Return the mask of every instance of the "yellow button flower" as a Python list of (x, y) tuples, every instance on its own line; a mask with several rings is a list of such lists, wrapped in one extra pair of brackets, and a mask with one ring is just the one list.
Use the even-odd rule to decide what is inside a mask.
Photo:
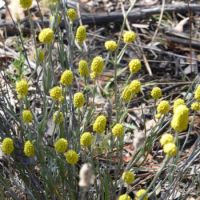
[(138, 94), (141, 90), (141, 82), (138, 80), (134, 80), (130, 83), (129, 88), (132, 92), (134, 94)]
[(187, 107), (188, 106), (183, 105), (179, 105), (176, 109), (172, 118), (171, 125), (171, 126), (175, 131), (180, 132), (184, 131), (186, 130), (188, 126), (189, 110)]
[(123, 91), (121, 95), (122, 100), (126, 102), (129, 102), (133, 97), (133, 93), (131, 89), (130, 90), (129, 86), (126, 86)]
[(143, 197), (142, 200), (148, 200), (148, 195), (147, 194), (145, 195), (146, 192), (148, 192), (144, 189), (140, 189), (140, 190), (136, 192), (135, 199), (136, 200), (140, 200), (141, 197)]
[(56, 152), (61, 153), (63, 153), (67, 150), (68, 146), (68, 141), (64, 138), (60, 138), (54, 143), (54, 147), (56, 151)]
[(14, 151), (14, 143), (12, 139), (10, 138), (4, 138), (4, 140), (3, 140), (1, 148), (4, 154), (9, 155)]
[(62, 74), (60, 79), (60, 83), (65, 86), (69, 86), (72, 85), (73, 79), (73, 72), (70, 70), (65, 70)]
[(167, 134), (163, 134), (161, 137), (160, 142), (161, 146), (163, 146), (168, 143), (173, 143), (174, 142), (174, 138), (172, 134), (166, 133)]
[(17, 82), (16, 83), (16, 90), (17, 94), (23, 98), (23, 97), (27, 96), (28, 90), (28, 84), (26, 80), (24, 79), (21, 80)]
[(129, 68), (131, 73), (134, 74), (138, 72), (141, 68), (142, 64), (141, 66), (141, 61), (138, 59), (132, 59), (129, 63)]
[(122, 194), (124, 195), (120, 195), (118, 199), (119, 200), (131, 200), (131, 197), (127, 194)]
[(65, 154), (66, 160), (69, 164), (74, 165), (78, 162), (79, 158), (78, 154), (73, 150), (68, 150)]
[(135, 178), (135, 174), (133, 172), (129, 171), (124, 171), (126, 172), (123, 172), (122, 176), (122, 180), (127, 184), (132, 184), (134, 182)]
[(103, 133), (105, 131), (107, 120), (105, 116), (103, 115), (101, 115), (97, 117), (93, 125), (93, 131), (100, 134), (101, 133)]
[(23, 9), (27, 9), (31, 7), (32, 5), (32, 0), (19, 0), (20, 5)]
[(45, 44), (49, 44), (53, 41), (54, 37), (54, 33), (52, 29), (50, 28), (44, 28), (40, 33), (38, 38), (40, 42)]
[(177, 152), (177, 148), (175, 144), (173, 143), (168, 143), (164, 145), (163, 150), (165, 154), (169, 157), (171, 157), (176, 156)]
[(161, 114), (167, 114), (169, 112), (170, 108), (169, 102), (165, 100), (164, 100), (160, 102), (157, 107), (157, 112)]
[(79, 108), (83, 107), (83, 106), (85, 102), (85, 98), (82, 92), (78, 92), (74, 94), (73, 103), (75, 108)]
[(176, 108), (180, 105), (185, 105), (185, 103), (184, 99), (179, 98), (175, 100), (173, 106), (173, 112), (175, 112)]
[(60, 124), (64, 121), (64, 117), (62, 112), (56, 111), (53, 115), (53, 120), (55, 123), (56, 124)]
[(117, 137), (121, 137), (124, 133), (124, 128), (123, 124), (118, 123), (112, 128), (112, 132), (113, 136)]
[(26, 109), (22, 111), (22, 119), (24, 123), (31, 123), (33, 119), (33, 117), (31, 111), (27, 109)]
[(154, 87), (151, 92), (151, 94), (152, 98), (156, 100), (162, 97), (162, 92), (161, 88), (158, 87)]
[(101, 56), (97, 56), (92, 60), (91, 67), (91, 71), (97, 74), (96, 75), (96, 76), (101, 75), (103, 71), (104, 65), (104, 61), (102, 57)]
[(198, 101), (200, 101), (200, 85), (198, 85), (196, 89), (194, 94), (194, 98)]
[(136, 39), (136, 33), (132, 31), (125, 31), (123, 35), (124, 44), (125, 43), (131, 43), (135, 41)]
[(193, 102), (191, 105), (191, 109), (194, 111), (200, 111), (200, 102)]
[(78, 44), (82, 45), (86, 38), (86, 27), (82, 25), (78, 27), (76, 33), (75, 40), (76, 40)]
[(84, 77), (88, 77), (89, 75), (89, 69), (87, 61), (83, 60), (80, 60), (78, 65), (78, 69), (80, 76)]
[(116, 42), (112, 40), (107, 41), (105, 42), (105, 46), (106, 50), (113, 52), (117, 49), (118, 46)]
[(62, 96), (62, 88), (58, 86), (53, 87), (50, 91), (50, 95), (53, 100), (59, 101)]
[(86, 147), (87, 147), (91, 146), (92, 140), (92, 134), (89, 132), (85, 132), (81, 135), (80, 140), (80, 142), (81, 146)]
[(26, 141), (24, 145), (24, 154), (28, 157), (33, 157), (35, 154), (35, 150), (34, 146), (31, 141)]
[(77, 13), (75, 9), (71, 8), (70, 7), (67, 11), (67, 15), (70, 21), (72, 22), (77, 19)]

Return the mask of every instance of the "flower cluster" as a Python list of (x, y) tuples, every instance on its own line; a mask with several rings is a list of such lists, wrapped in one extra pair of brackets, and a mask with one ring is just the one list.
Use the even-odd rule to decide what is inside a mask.
[(69, 19), (71, 22), (75, 21), (77, 17), (77, 13), (75, 9), (71, 8), (70, 7), (67, 11), (67, 15)]
[(59, 101), (62, 96), (62, 88), (58, 86), (53, 87), (50, 91), (50, 95), (53, 100)]
[(89, 132), (85, 132), (81, 135), (80, 140), (80, 142), (81, 146), (86, 147), (87, 147), (91, 146), (92, 140), (92, 134)]
[(54, 144), (54, 145), (56, 152), (60, 153), (64, 153), (67, 149), (68, 145), (68, 141), (64, 138), (59, 138)]
[(141, 68), (142, 64), (141, 66), (141, 61), (138, 59), (132, 59), (129, 63), (129, 68), (131, 73), (134, 74), (138, 72)]
[(105, 46), (106, 50), (113, 52), (117, 49), (118, 46), (116, 42), (112, 40), (107, 41), (105, 42)]
[(87, 61), (83, 60), (80, 60), (78, 65), (78, 69), (80, 76), (84, 77), (88, 77), (89, 75), (89, 69)]
[(179, 105), (175, 110), (171, 123), (171, 126), (175, 131), (180, 132), (184, 131), (186, 130), (188, 126), (189, 110), (186, 105)]
[(26, 96), (27, 96), (28, 90), (28, 84), (26, 80), (24, 79), (19, 80), (21, 81), (16, 82), (16, 91), (19, 97), (22, 98)]
[(32, 0), (19, 0), (19, 2), (20, 6), (24, 9), (29, 9), (32, 5)]
[(113, 136), (117, 137), (121, 137), (124, 133), (124, 128), (123, 124), (118, 123), (116, 124), (115, 125), (112, 129), (112, 132)]
[(160, 102), (157, 107), (157, 112), (161, 114), (165, 114), (164, 115), (168, 113), (170, 109), (170, 106), (168, 101), (164, 100)]
[(62, 74), (60, 79), (60, 83), (65, 86), (69, 86), (72, 85), (73, 79), (73, 72), (70, 70), (65, 70)]
[(158, 87), (154, 87), (151, 92), (151, 94), (152, 98), (156, 100), (161, 98), (162, 96), (162, 90)]
[(79, 158), (79, 155), (73, 150), (68, 150), (65, 154), (66, 160), (69, 164), (74, 165), (78, 162)]
[(136, 33), (132, 31), (125, 31), (125, 33), (123, 35), (123, 39), (125, 43), (131, 43), (135, 41), (136, 39)]
[(22, 113), (22, 119), (24, 123), (31, 123), (33, 119), (33, 117), (31, 111), (26, 109), (27, 110), (23, 110)]
[(35, 154), (35, 150), (34, 146), (31, 141), (26, 141), (24, 145), (24, 154), (28, 157), (33, 157)]
[(78, 44), (81, 45), (82, 45), (86, 38), (86, 27), (82, 25), (77, 28), (77, 29), (75, 38)]
[(126, 172), (123, 172), (122, 176), (122, 180), (127, 184), (132, 184), (134, 182), (135, 178), (135, 174), (133, 172), (129, 171), (124, 171)]
[(91, 71), (93, 74), (94, 78), (95, 78), (100, 75), (102, 74), (104, 66), (104, 59), (100, 56), (95, 56), (97, 57), (93, 58), (91, 65)]
[(107, 120), (105, 116), (103, 115), (101, 115), (97, 117), (93, 125), (93, 131), (100, 134), (101, 133), (103, 133), (105, 131)]
[(14, 143), (12, 139), (10, 138), (4, 138), (4, 140), (3, 140), (1, 148), (4, 154), (9, 155), (14, 151)]
[(45, 44), (49, 44), (53, 41), (54, 37), (54, 33), (52, 29), (50, 28), (46, 28), (42, 29), (42, 30), (39, 35), (38, 38), (40, 42)]
[(79, 108), (83, 107), (83, 106), (85, 102), (85, 98), (82, 92), (78, 92), (74, 94), (73, 103), (75, 108)]

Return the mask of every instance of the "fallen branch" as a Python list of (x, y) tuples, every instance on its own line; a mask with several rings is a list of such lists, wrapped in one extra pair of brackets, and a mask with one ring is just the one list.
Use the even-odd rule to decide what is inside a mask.
[[(114, 13), (102, 14), (94, 14), (96, 15), (90, 14), (84, 14), (81, 16), (83, 24), (92, 25), (98, 25), (112, 22), (115, 23), (120, 23), (123, 21), (123, 17), (122, 13), (118, 12), (112, 12)], [(128, 16), (128, 20), (131, 22), (140, 20), (145, 19), (155, 14), (159, 14), (161, 10), (161, 6), (154, 6), (156, 7), (147, 8), (141, 9), (143, 8), (136, 8), (131, 11)], [(193, 12), (195, 12), (200, 11), (200, 4), (190, 4), (189, 6), (186, 4), (176, 4), (172, 5), (170, 4), (166, 4), (164, 8), (164, 12), (172, 13), (173, 12), (182, 13), (186, 13), (188, 10), (188, 8)], [(14, 32), (16, 31), (11, 22), (7, 22), (5, 21), (0, 23), (0, 28), (5, 27), (3, 28), (8, 27), (8, 29), (13, 29), (13, 33)], [(24, 25), (25, 29), (26, 28), (30, 26), (27, 18), (26, 18), (20, 22)], [(42, 24), (41, 20), (35, 20), (35, 25), (39, 24), (42, 25)], [(45, 19), (44, 24), (45, 26), (49, 26), (49, 21)], [(60, 26), (61, 28), (65, 28), (65, 25), (63, 21), (62, 22)], [(78, 20), (75, 22), (78, 23)]]

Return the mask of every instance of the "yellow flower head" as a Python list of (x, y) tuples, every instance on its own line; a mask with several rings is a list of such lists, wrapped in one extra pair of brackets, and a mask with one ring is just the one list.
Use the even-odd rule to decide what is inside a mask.
[(113, 136), (117, 137), (121, 137), (124, 133), (124, 128), (123, 124), (118, 123), (112, 128), (112, 132)]
[(138, 59), (132, 59), (129, 63), (129, 68), (131, 73), (134, 74), (138, 72), (141, 68), (142, 64), (141, 66), (141, 61)]
[(24, 154), (28, 157), (33, 157), (35, 154), (35, 150), (34, 146), (31, 141), (26, 141), (24, 145)]
[(131, 43), (135, 41), (136, 39), (136, 33), (132, 31), (125, 31), (125, 34), (124, 32), (123, 37), (124, 43)]
[(42, 30), (39, 35), (39, 37), (38, 37), (40, 42), (45, 44), (49, 44), (53, 41), (54, 37), (54, 33), (52, 29), (50, 28), (46, 28), (42, 29)]
[(3, 140), (1, 148), (4, 154), (9, 155), (14, 151), (14, 143), (12, 139), (10, 138), (4, 138), (4, 140)]
[(72, 84), (73, 80), (73, 72), (70, 70), (65, 70), (62, 74), (60, 79), (60, 83), (65, 86), (73, 85)]
[(168, 143), (164, 145), (163, 150), (165, 154), (169, 157), (172, 157), (176, 155), (177, 153), (177, 148), (175, 144), (173, 143)]
[(183, 99), (179, 98), (175, 100), (173, 106), (173, 112), (175, 112), (176, 108), (180, 105), (185, 105), (185, 101)]
[(200, 101), (200, 85), (198, 85), (196, 89), (194, 94), (194, 98), (198, 101)]
[(167, 114), (169, 112), (170, 108), (169, 102), (165, 100), (164, 100), (160, 102), (157, 107), (157, 112), (161, 114)]
[(144, 189), (139, 189), (141, 190), (137, 191), (135, 197), (136, 195), (135, 200), (139, 200), (142, 196), (143, 198), (143, 200), (148, 200), (148, 195), (144, 193), (148, 192)]
[(87, 61), (83, 60), (80, 60), (78, 65), (78, 69), (80, 76), (84, 77), (88, 77), (89, 75), (89, 69)]
[(117, 49), (118, 46), (116, 42), (112, 40), (107, 41), (105, 42), (105, 46), (106, 50), (113, 52)]
[(161, 146), (163, 146), (168, 143), (173, 143), (174, 142), (174, 138), (172, 134), (166, 133), (167, 134), (163, 134), (161, 137), (160, 142)]
[(70, 21), (72, 22), (77, 19), (77, 13), (75, 9), (71, 8), (70, 7), (67, 11), (67, 15)]
[(96, 75), (96, 76), (101, 75), (101, 74), (103, 71), (104, 65), (104, 61), (102, 57), (101, 56), (97, 56), (92, 60), (91, 67), (91, 71), (97, 74)]
[(103, 133), (105, 131), (107, 120), (105, 116), (103, 115), (101, 115), (97, 117), (93, 125), (93, 131), (94, 131), (100, 134), (101, 133)]
[(158, 87), (154, 87), (151, 92), (151, 94), (152, 98), (156, 100), (162, 97), (162, 90)]
[(54, 143), (54, 147), (56, 151), (56, 152), (61, 153), (63, 153), (67, 150), (68, 146), (68, 142), (65, 138), (61, 138), (59, 139)]
[(138, 80), (134, 80), (130, 83), (129, 88), (132, 92), (134, 94), (138, 94), (141, 90), (141, 82)]
[(180, 132), (185, 131), (187, 129), (188, 125), (189, 110), (186, 105), (179, 105), (176, 109), (172, 118), (171, 125), (171, 126), (175, 131)]
[(129, 86), (126, 86), (123, 91), (121, 95), (122, 100), (126, 102), (129, 102), (133, 97), (133, 93), (131, 89), (130, 90)]
[(50, 91), (50, 95), (53, 100), (59, 101), (59, 100), (62, 96), (62, 88), (58, 86), (53, 87)]
[(19, 0), (20, 5), (23, 9), (27, 9), (31, 7), (32, 5), (32, 0)]
[(85, 102), (85, 98), (82, 92), (78, 92), (74, 94), (73, 103), (75, 108), (79, 108), (83, 107), (83, 106)]
[(82, 45), (86, 38), (86, 27), (82, 25), (77, 28), (77, 29), (75, 38), (78, 44)]
[(55, 123), (56, 124), (60, 124), (64, 121), (64, 117), (62, 112), (56, 111), (53, 115), (53, 120)]
[(16, 90), (17, 94), (23, 98), (23, 97), (27, 96), (28, 90), (28, 84), (26, 80), (24, 79), (21, 80), (17, 82), (16, 83)]
[(66, 160), (69, 164), (74, 165), (78, 162), (79, 158), (78, 154), (73, 150), (68, 150), (65, 154)]
[(118, 199), (119, 200), (131, 200), (131, 197), (127, 194), (122, 194), (124, 195), (120, 195)]
[(30, 110), (29, 110), (26, 109), (22, 111), (22, 119), (24, 123), (31, 123), (33, 119), (33, 118), (32, 114)]
[(200, 111), (200, 102), (193, 102), (191, 105), (191, 109), (194, 111)]
[(85, 132), (81, 135), (80, 140), (80, 142), (81, 146), (86, 147), (87, 147), (91, 146), (92, 140), (92, 134), (89, 132)]
[(132, 184), (134, 182), (135, 178), (135, 174), (133, 172), (129, 171), (124, 171), (126, 172), (123, 172), (122, 176), (122, 180), (127, 184)]

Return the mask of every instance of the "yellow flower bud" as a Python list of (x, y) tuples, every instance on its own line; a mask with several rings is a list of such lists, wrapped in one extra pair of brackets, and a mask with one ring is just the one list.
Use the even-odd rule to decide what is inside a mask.
[(121, 95), (122, 100), (126, 102), (129, 102), (133, 97), (133, 93), (131, 89), (130, 90), (129, 86), (126, 86), (123, 91)]
[(116, 42), (112, 40), (107, 41), (105, 42), (105, 46), (106, 50), (113, 52), (117, 49), (118, 46)]
[(65, 138), (61, 138), (59, 139), (54, 143), (54, 147), (56, 151), (56, 152), (61, 153), (63, 153), (67, 150), (68, 146), (68, 142)]
[(73, 79), (73, 72), (70, 70), (65, 70), (62, 74), (60, 79), (60, 83), (65, 86), (69, 86), (72, 85)]
[(24, 154), (28, 157), (33, 157), (35, 154), (35, 150), (34, 146), (31, 141), (26, 141), (24, 145)]
[(170, 108), (169, 102), (164, 100), (160, 102), (157, 107), (157, 112), (161, 114), (167, 114), (169, 112)]
[(32, 0), (19, 0), (20, 6), (24, 9), (29, 9), (32, 5)]
[(179, 98), (175, 100), (173, 106), (173, 112), (175, 112), (176, 108), (180, 105), (185, 105), (185, 101), (183, 99)]
[(131, 197), (127, 194), (122, 194), (124, 195), (120, 195), (118, 199), (119, 200), (131, 200)]
[(142, 64), (141, 66), (141, 61), (138, 59), (132, 59), (129, 63), (129, 68), (131, 73), (134, 74), (138, 72), (141, 68)]
[(161, 137), (160, 142), (161, 146), (163, 146), (168, 143), (173, 143), (174, 142), (174, 138), (172, 134), (166, 133), (167, 134), (163, 134)]
[(193, 102), (191, 105), (191, 109), (194, 111), (200, 111), (200, 102)]
[(80, 140), (80, 142), (81, 146), (86, 147), (87, 147), (91, 146), (92, 140), (92, 136), (90, 132), (85, 132), (81, 135)]
[(124, 171), (126, 172), (123, 172), (122, 176), (122, 180), (127, 184), (132, 184), (134, 182), (135, 178), (135, 174), (133, 172), (129, 171)]
[(82, 45), (86, 38), (86, 27), (82, 25), (77, 28), (77, 29), (75, 38), (78, 44), (81, 45)]
[(136, 33), (132, 31), (125, 31), (125, 34), (124, 32), (123, 37), (124, 43), (131, 43), (135, 41), (136, 39)]
[(103, 71), (104, 65), (104, 61), (102, 57), (101, 56), (97, 56), (92, 60), (91, 67), (91, 71), (95, 73), (96, 76), (101, 75)]
[(117, 137), (121, 137), (124, 133), (124, 128), (123, 124), (118, 123), (116, 124), (115, 125), (112, 129), (112, 132), (113, 136)]
[(140, 200), (141, 197), (144, 197), (141, 199), (145, 200), (148, 200), (148, 195), (144, 193), (148, 192), (144, 189), (140, 189), (140, 190), (136, 192), (135, 199), (136, 200)]
[(38, 38), (40, 42), (45, 44), (49, 44), (53, 41), (54, 37), (54, 33), (52, 29), (50, 28), (44, 28), (40, 33)]
[(78, 69), (80, 76), (87, 77), (89, 76), (89, 70), (87, 61), (83, 60), (80, 60), (78, 65)]
[(71, 8), (70, 7), (67, 11), (67, 15), (70, 21), (73, 22), (75, 19), (76, 21), (77, 15), (77, 13), (75, 9)]
[(28, 84), (26, 80), (24, 79), (21, 80), (17, 82), (16, 83), (16, 90), (17, 94), (21, 96), (22, 98), (26, 96), (27, 96), (28, 90)]
[(68, 150), (65, 154), (66, 160), (69, 164), (74, 165), (78, 162), (79, 158), (78, 154), (73, 150)]
[(107, 120), (105, 116), (103, 115), (101, 115), (97, 117), (93, 125), (93, 131), (95, 131), (96, 133), (100, 133), (99, 134), (104, 132), (106, 127)]
[(27, 110), (23, 110), (22, 113), (22, 119), (24, 123), (31, 123), (33, 119), (33, 117), (31, 111), (26, 109)]
[(62, 112), (56, 111), (53, 115), (53, 122), (54, 120), (55, 124), (59, 124), (58, 125), (62, 123), (64, 121), (64, 117)]
[(152, 98), (156, 100), (162, 97), (162, 90), (158, 87), (154, 87), (151, 92), (151, 94)]
[(4, 138), (4, 140), (3, 140), (1, 148), (4, 154), (9, 155), (14, 151), (14, 143), (12, 139), (7, 137), (8, 138)]
[(53, 100), (59, 101), (59, 100), (62, 96), (62, 88), (58, 86), (53, 87), (50, 91), (50, 95)]
[(130, 83), (129, 88), (132, 92), (134, 94), (138, 94), (141, 90), (141, 82), (138, 80), (134, 80)]
[(173, 143), (168, 143), (164, 145), (163, 150), (165, 154), (169, 157), (172, 157), (176, 155), (177, 153), (177, 148), (175, 144)]
[(83, 93), (79, 92), (74, 94), (73, 103), (75, 108), (80, 108), (84, 105), (85, 101), (85, 97), (84, 97)]

